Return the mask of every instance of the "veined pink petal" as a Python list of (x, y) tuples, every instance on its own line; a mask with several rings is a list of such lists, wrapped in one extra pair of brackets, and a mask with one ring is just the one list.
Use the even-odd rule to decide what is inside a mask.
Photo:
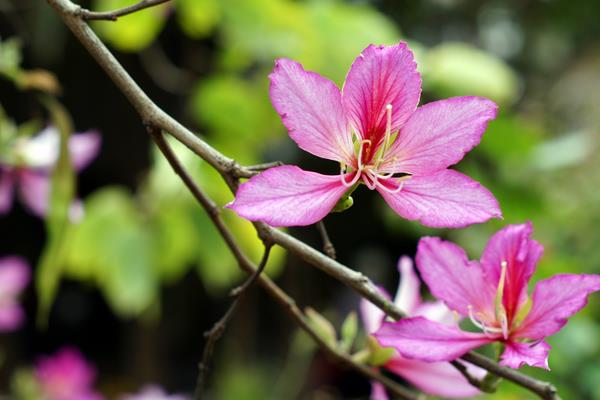
[(375, 381), (371, 381), (371, 391), (370, 400), (389, 400), (389, 398), (387, 394), (384, 386), (380, 383)]
[(21, 327), (25, 318), (25, 314), (23, 310), (18, 303), (11, 303), (0, 305), (0, 332), (11, 332), (16, 330)]
[(90, 131), (86, 132), (73, 134), (69, 139), (69, 150), (71, 161), (76, 171), (80, 171), (87, 167), (97, 155), (100, 149), (101, 141), (101, 135), (96, 131)]
[(395, 305), (397, 306), (408, 315), (412, 315), (416, 308), (421, 304), (420, 287), (420, 281), (414, 270), (414, 267), (411, 259), (406, 256), (402, 256), (398, 262), (398, 270), (400, 274), (400, 280), (394, 301)]
[[(378, 188), (377, 189), (391, 208), (401, 216), (409, 220), (417, 220), (426, 226), (439, 228), (446, 227), (457, 228), (484, 222), (492, 218), (502, 216), (498, 203), (492, 194), (479, 183), (460, 173), (452, 170), (444, 170), (432, 175), (422, 176), (413, 176), (403, 182), (403, 187), (397, 194)], [(393, 178), (383, 182), (389, 187), (397, 186)]]
[(26, 261), (20, 257), (5, 257), (0, 259), (0, 299), (13, 298), (19, 295), (22, 290), (27, 286), (31, 278), (31, 271)]
[(433, 296), (445, 302), (450, 309), (454, 310), (463, 316), (469, 316), (470, 312), (480, 321), (486, 323), (491, 323), (495, 320), (494, 315), (494, 302), (495, 290), (484, 277), (482, 270), (477, 261), (469, 261), (467, 256), (463, 249), (453, 243), (445, 241), (435, 237), (424, 237), (419, 242), (416, 257), (416, 263), (422, 278), (429, 288)]
[(376, 148), (385, 136), (387, 117), (386, 105), (392, 104), (392, 132), (398, 130), (415, 110), (419, 101), (421, 90), (421, 81), (412, 53), (404, 42), (391, 46), (377, 46), (371, 45), (365, 49), (353, 63), (346, 78), (342, 93), (342, 100), (344, 107), (347, 111), (354, 127), (363, 139), (368, 139), (372, 141), (372, 148)]
[(413, 312), (410, 316), (422, 316), (432, 321), (438, 322), (442, 323), (446, 325), (457, 325), (459, 321), (459, 316), (451, 310), (441, 301), (428, 301), (420, 304)]
[(497, 113), (497, 105), (490, 100), (479, 97), (456, 97), (426, 104), (417, 108), (400, 131), (396, 140), (388, 152), (380, 171), (396, 173), (400, 172), (421, 175), (431, 174), (445, 169), (461, 160), (463, 156), (479, 143), (489, 121), (495, 118)]
[(391, 347), (395, 349), (404, 357), (429, 362), (454, 360), (471, 350), (496, 340), (497, 338), (484, 336), (484, 334), (465, 332), (453, 326), (444, 325), (422, 317), (406, 318), (396, 322), (384, 322), (382, 326), (374, 335), (380, 344), (385, 347)]
[(22, 201), (34, 215), (41, 217), (45, 216), (47, 212), (49, 204), (50, 178), (46, 173), (33, 171), (33, 170), (24, 169), (19, 171), (19, 193)]
[(0, 215), (8, 213), (12, 207), (13, 198), (14, 194), (14, 177), (11, 171), (0, 166)]
[[(378, 329), (379, 329), (386, 315), (382, 310), (369, 301), (364, 298), (361, 298), (360, 305), (360, 313), (366, 333), (370, 334), (374, 333)], [(385, 289), (381, 287), (378, 287), (381, 293), (388, 299), (390, 299), (389, 295)]]
[(543, 368), (549, 370), (548, 361), (548, 355), (551, 348), (547, 343), (543, 341), (535, 343), (525, 343), (510, 341), (505, 344), (505, 349), (500, 360), (500, 365), (506, 366), (517, 369), (526, 364), (530, 366)]
[[(475, 396), (481, 392), (469, 383), (459, 371), (450, 364), (446, 362), (436, 362), (432, 363), (416, 360), (411, 360), (400, 357), (394, 357), (384, 367), (399, 376), (407, 380), (417, 388), (426, 393), (432, 395), (447, 398), (461, 398)], [(485, 375), (485, 371), (481, 369), (471, 365), (469, 371), (473, 376), (482, 377)]]
[(510, 225), (497, 232), (489, 241), (481, 258), (481, 265), (487, 278), (492, 286), (497, 287), (501, 276), (502, 262), (506, 262), (506, 273), (502, 300), (510, 322), (520, 308), (527, 300), (527, 285), (535, 270), (536, 265), (543, 252), (543, 247), (530, 237), (533, 230), (532, 225), (529, 221), (528, 223), (519, 225)]
[(542, 339), (557, 332), (567, 323), (567, 319), (583, 308), (587, 303), (587, 297), (592, 293), (600, 290), (600, 275), (574, 274), (562, 274), (537, 282), (532, 298), (532, 308), (515, 333), (515, 337), (531, 339)]
[(291, 137), (302, 149), (315, 155), (324, 158), (351, 164), (354, 151), (349, 124), (342, 106), (340, 90), (333, 82), (313, 72), (305, 71), (299, 63), (286, 59), (278, 59), (270, 76), (270, 96), (274, 107), (279, 114)]
[(328, 214), (348, 188), (341, 183), (339, 176), (329, 176), (303, 170), (295, 166), (282, 166), (269, 169), (254, 177), (241, 185), (237, 191), (235, 200), (226, 206), (234, 210), (239, 215), (252, 221), (261, 221), (274, 226), (304, 226), (318, 222)]

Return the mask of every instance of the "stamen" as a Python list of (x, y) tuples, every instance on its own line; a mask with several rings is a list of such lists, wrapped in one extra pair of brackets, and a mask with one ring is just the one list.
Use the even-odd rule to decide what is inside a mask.
[(404, 183), (404, 181), (399, 182), (398, 187), (394, 189), (391, 189), (385, 185), (378, 181), (376, 181), (376, 185), (385, 191), (389, 193), (394, 194), (398, 193), (402, 190)]
[(373, 171), (371, 169), (367, 169), (365, 172), (365, 179), (363, 179), (363, 180), (365, 184), (370, 190), (374, 190), (378, 184), (379, 183), (376, 176), (373, 175)]
[(340, 164), (340, 178), (341, 182), (345, 187), (349, 188), (353, 186), (357, 182), (360, 177), (361, 176), (360, 171), (356, 171), (354, 176), (350, 182), (346, 181), (345, 175), (347, 171), (345, 166), (344, 164)]
[(383, 146), (381, 150), (378, 155), (375, 165), (378, 168), (383, 160), (388, 148), (391, 135), (392, 111), (392, 104), (386, 104), (386, 129), (384, 139)]
[(498, 334), (503, 333), (502, 329), (498, 328), (490, 327), (487, 326), (482, 322), (477, 319), (473, 313), (473, 307), (470, 305), (468, 305), (468, 310), (469, 318), (474, 325), (483, 331), (483, 332), (486, 336), (490, 336), (490, 334)]
[(358, 170), (359, 172), (363, 170), (362, 158), (363, 150), (363, 145), (366, 144), (369, 146), (373, 145), (372, 144), (371, 140), (367, 139), (363, 139), (360, 143), (358, 156), (357, 157)]
[(500, 324), (502, 329), (502, 333), (505, 339), (509, 338), (508, 337), (508, 319), (506, 310), (503, 304), (503, 295), (505, 284), (507, 268), (507, 262), (502, 260), (501, 265), (501, 273), (496, 294), (495, 303), (495, 315), (496, 319)]

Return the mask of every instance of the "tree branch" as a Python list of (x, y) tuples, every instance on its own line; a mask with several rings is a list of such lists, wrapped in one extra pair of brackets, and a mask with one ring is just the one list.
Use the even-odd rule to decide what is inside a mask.
[(81, 8), (79, 12), (81, 17), (85, 20), (98, 20), (117, 21), (119, 17), (134, 13), (138, 11), (165, 3), (171, 0), (143, 0), (133, 5), (116, 10), (111, 11), (99, 12), (92, 11), (85, 9)]
[(336, 251), (334, 246), (330, 238), (324, 223), (321, 219), (316, 225), (318, 231), (321, 237), (323, 244), (323, 249), (324, 253), (328, 255), (330, 258), (335, 259), (336, 257)]
[[(89, 27), (81, 17), (81, 8), (68, 0), (47, 0), (62, 18), (64, 22), (135, 108), (145, 125), (160, 129), (170, 134), (207, 162), (220, 173), (234, 191), (238, 187), (238, 177), (252, 177), (255, 172), (239, 165), (236, 161), (223, 155), (186, 128), (156, 105), (141, 89)], [(404, 316), (401, 310), (383, 296), (366, 276), (343, 265), (295, 238), (287, 234), (262, 223), (254, 223), (257, 231), (263, 240), (269, 239), (285, 248), (308, 263), (318, 268), (352, 288), (395, 320)], [(470, 362), (528, 389), (544, 399), (555, 400), (559, 399), (555, 389), (551, 384), (536, 380), (517, 371), (503, 367), (482, 355), (471, 352), (464, 356), (463, 360)], [(287, 295), (277, 287), (276, 292), (285, 297), (276, 298), (280, 303), (287, 304), (285, 300)], [(218, 220), (218, 211), (213, 216), (214, 208), (208, 207), (207, 212)], [(300, 310), (297, 322), (302, 326), (304, 316)], [(235, 252), (237, 246), (229, 246), (238, 260), (240, 255)], [(365, 368), (372, 372), (368, 367), (354, 365), (355, 369)], [(312, 337), (318, 342), (318, 337)]]

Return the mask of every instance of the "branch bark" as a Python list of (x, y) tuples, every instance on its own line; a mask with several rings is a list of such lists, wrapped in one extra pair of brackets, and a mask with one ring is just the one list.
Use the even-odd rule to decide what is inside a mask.
[[(167, 132), (207, 162), (221, 174), (234, 192), (239, 184), (238, 178), (252, 177), (256, 172), (241, 166), (234, 160), (220, 153), (182, 125), (159, 107), (147, 96), (85, 22), (81, 15), (81, 8), (68, 0), (47, 0), (60, 16), (68, 27), (134, 107), (145, 125)], [(378, 307), (391, 317), (397, 320), (404, 316), (401, 310), (383, 296), (380, 292), (366, 276), (343, 265), (288, 234), (262, 223), (254, 223), (258, 233), (263, 240), (272, 240), (308, 263), (320, 269), (353, 289)], [(547, 400), (560, 400), (556, 390), (551, 384), (536, 380), (517, 371), (503, 367), (482, 355), (471, 352), (461, 358), (519, 385)], [(269, 290), (270, 294), (278, 293), (280, 297), (273, 297), (288, 308), (286, 293), (278, 289)], [(299, 315), (294, 314), (299, 325), (305, 329), (308, 325), (302, 312), (298, 309)], [(355, 366), (368, 376), (372, 369), (359, 365)], [(211, 216), (218, 217), (215, 206), (207, 209)], [(230, 247), (236, 258), (245, 256), (236, 253), (236, 245)], [(318, 342), (319, 337), (312, 337)], [(342, 362), (344, 357), (338, 355)]]
[(79, 12), (81, 17), (85, 20), (96, 20), (117, 21), (119, 17), (134, 13), (144, 9), (159, 5), (167, 2), (171, 0), (143, 0), (133, 5), (116, 10), (110, 11), (100, 12), (96, 12), (81, 8)]

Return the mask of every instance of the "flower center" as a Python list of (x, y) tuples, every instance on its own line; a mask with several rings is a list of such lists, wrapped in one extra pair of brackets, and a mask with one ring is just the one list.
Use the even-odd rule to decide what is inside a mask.
[[(385, 136), (382, 144), (374, 149), (371, 139), (363, 139), (355, 132), (357, 146), (356, 165), (351, 167), (344, 164), (340, 164), (340, 178), (343, 185), (351, 189), (362, 177), (362, 182), (371, 190), (379, 188), (390, 193), (397, 193), (402, 190), (404, 182), (408, 177), (401, 177), (396, 183), (397, 187), (392, 187), (388, 184), (381, 182), (393, 177), (394, 173), (381, 173), (378, 170), (385, 158), (386, 153), (389, 149), (391, 137), (392, 105), (387, 103), (386, 110), (386, 116), (387, 118)], [(349, 172), (355, 174), (350, 181), (346, 180), (345, 175)]]

